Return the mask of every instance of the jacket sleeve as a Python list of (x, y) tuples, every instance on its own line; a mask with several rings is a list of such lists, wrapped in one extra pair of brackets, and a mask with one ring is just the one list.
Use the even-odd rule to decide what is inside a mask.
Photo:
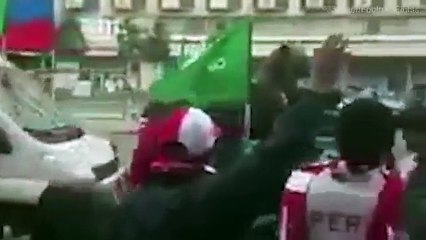
[(306, 212), (306, 194), (292, 191), (286, 190), (283, 194), (281, 202), (280, 211), (280, 227), (279, 232), (280, 236), (280, 240), (308, 240), (308, 229), (306, 219), (307, 219)]
[(155, 156), (156, 150), (157, 152), (155, 133), (155, 127), (149, 124), (143, 128), (140, 132), (138, 138), (138, 144), (136, 148), (133, 153), (133, 158), (130, 167), (129, 179), (131, 184), (135, 186), (142, 184), (147, 180), (148, 175), (151, 161)]
[(368, 240), (392, 239), (399, 240), (403, 236), (402, 206), (402, 202), (404, 190), (404, 183), (400, 173), (397, 171), (392, 171), (385, 175), (386, 183), (378, 196), (378, 200), (376, 207), (372, 213), (372, 220), (368, 226), (366, 238)]
[(425, 172), (418, 169), (413, 174), (409, 182), (405, 193), (404, 200), (404, 225), (407, 232), (411, 240), (419, 240), (426, 239), (426, 224), (425, 220), (426, 212), (426, 188), (425, 190), (426, 179)]
[(408, 184), (409, 181), (411, 176), (415, 171), (418, 165), (417, 159), (417, 155), (415, 154), (411, 154), (407, 156), (406, 156), (403, 158), (396, 161), (396, 166), (398, 170), (401, 174), (401, 176), (405, 183)]
[(314, 176), (320, 172), (329, 164), (325, 163), (319, 163), (314, 165), (308, 165), (306, 169), (294, 170), (291, 174), (286, 183), (285, 189), (283, 192), (280, 207), (280, 240), (309, 240), (307, 217), (307, 194), (309, 186), (313, 176)]

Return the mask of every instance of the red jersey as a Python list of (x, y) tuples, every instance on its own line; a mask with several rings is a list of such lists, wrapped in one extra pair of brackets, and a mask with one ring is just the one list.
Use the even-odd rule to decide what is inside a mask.
[(404, 181), (399, 172), (382, 169), (377, 169), (358, 175), (351, 174), (346, 168), (344, 161), (329, 162), (313, 164), (301, 169), (293, 171), (287, 182), (282, 195), (280, 219), (280, 240), (386, 240), (395, 239), (402, 229), (402, 216), (401, 209)]

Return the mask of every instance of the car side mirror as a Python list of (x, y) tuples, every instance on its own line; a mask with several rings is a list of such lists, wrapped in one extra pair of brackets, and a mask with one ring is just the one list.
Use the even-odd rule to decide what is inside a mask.
[(2, 129), (0, 127), (0, 154), (11, 154), (13, 150), (13, 147), (6, 132)]

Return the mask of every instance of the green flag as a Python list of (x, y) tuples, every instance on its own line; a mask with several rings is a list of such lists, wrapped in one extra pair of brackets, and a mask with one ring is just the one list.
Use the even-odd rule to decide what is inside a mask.
[(0, 30), (1, 34), (3, 34), (5, 30), (6, 23), (7, 5), (7, 1), (9, 0), (0, 0)]
[(195, 44), (188, 45), (190, 44), (185, 44), (181, 46), (181, 54), (177, 59), (177, 63), (178, 69), (184, 68), (184, 67), (188, 65), (188, 63), (193, 61), (193, 59), (198, 59), (198, 57), (202, 54), (204, 49), (206, 48), (206, 44), (202, 43), (201, 44), (193, 45)]
[(249, 84), (249, 72), (251, 53), (251, 23), (247, 21), (242, 21), (229, 28), (217, 37), (215, 41), (207, 46), (199, 56), (188, 61), (179, 70), (163, 79), (155, 82), (150, 89), (150, 98), (154, 101), (166, 103), (181, 101), (187, 101), (193, 105), (201, 107), (206, 107), (218, 103), (245, 103), (247, 100)]

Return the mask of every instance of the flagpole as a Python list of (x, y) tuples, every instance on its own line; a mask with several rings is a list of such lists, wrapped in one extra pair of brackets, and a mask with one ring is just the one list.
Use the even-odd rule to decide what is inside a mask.
[(249, 37), (248, 41), (249, 41), (247, 52), (248, 50), (247, 66), (248, 69), (247, 74), (247, 101), (244, 108), (244, 124), (245, 134), (246, 138), (250, 139), (251, 125), (251, 103), (250, 105), (251, 99), (251, 92), (252, 86), (251, 88), (252, 82), (251, 84), (252, 78), (252, 34), (253, 24), (250, 18), (249, 25)]
[(0, 29), (1, 33), (2, 33), (1, 52), (2, 55), (6, 62), (8, 60), (7, 53), (7, 42), (6, 25), (7, 7), (7, 1), (5, 0), (1, 0), (1, 8), (3, 17)]
[(5, 61), (9, 60), (8, 59), (7, 54), (7, 39), (6, 34), (3, 34), (2, 44), (1, 49), (1, 53)]
[(412, 66), (410, 62), (407, 62), (406, 65), (406, 84), (405, 88), (406, 92), (408, 92), (412, 89), (413, 85), (412, 74)]
[(50, 85), (51, 89), (50, 88), (51, 93), (51, 97), (54, 101), (56, 98), (54, 88), (55, 77), (56, 63), (56, 59), (55, 50), (52, 50), (51, 59), (51, 68), (52, 72), (51, 73), (51, 81)]
[(184, 59), (185, 53), (186, 38), (184, 37), (181, 42), (180, 47), (180, 53), (177, 60), (177, 67), (178, 65), (177, 69), (180, 69), (182, 64), (182, 59)]

